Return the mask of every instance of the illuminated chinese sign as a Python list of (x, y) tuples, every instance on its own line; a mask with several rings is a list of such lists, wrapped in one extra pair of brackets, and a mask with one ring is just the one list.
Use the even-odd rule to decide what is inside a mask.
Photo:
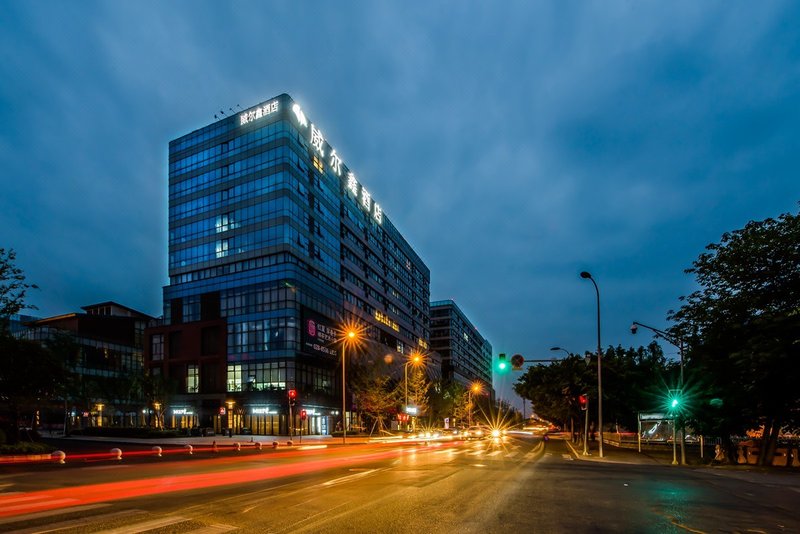
[(306, 351), (328, 356), (337, 356), (336, 348), (337, 334), (336, 329), (328, 325), (328, 321), (320, 316), (307, 311), (303, 324), (303, 344)]
[(239, 115), (240, 125), (245, 125), (266, 116), (272, 115), (278, 111), (278, 100), (274, 100), (262, 106), (258, 106), (245, 111)]
[[(352, 172), (348, 172), (345, 178), (346, 182), (346, 188), (354, 197), (358, 205), (365, 211), (370, 214), (378, 224), (382, 224), (383, 212), (380, 204), (374, 202), (369, 191), (359, 183)], [(314, 124), (309, 122), (298, 104), (293, 104), (292, 109), (300, 127), (308, 130), (309, 142), (320, 158), (326, 158), (325, 140), (322, 132)], [(338, 176), (342, 176), (343, 161), (336, 151), (329, 145), (330, 150), (328, 164), (334, 173)]]

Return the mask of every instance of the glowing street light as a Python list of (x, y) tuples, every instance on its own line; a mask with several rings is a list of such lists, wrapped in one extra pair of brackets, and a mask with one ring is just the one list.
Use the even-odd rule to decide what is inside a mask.
[(481, 393), (482, 389), (482, 384), (478, 382), (474, 382), (470, 387), (468, 393), (468, 425), (472, 427), (472, 397), (473, 393), (477, 394)]
[(408, 412), (408, 366), (413, 364), (414, 365), (419, 365), (423, 360), (422, 355), (416, 352), (415, 351), (404, 365), (404, 374), (405, 396), (405, 408), (407, 414)]
[(597, 359), (598, 391), (598, 419), (599, 457), (603, 458), (603, 431), (602, 408), (602, 368), (601, 364), (602, 354), (601, 350), (600, 309), (600, 296), (597, 284), (589, 272), (584, 271), (580, 273), (581, 278), (590, 280), (593, 284), (595, 288), (597, 297)]
[(346, 347), (348, 344), (352, 345), (358, 342), (360, 338), (358, 332), (358, 330), (355, 325), (345, 325), (342, 337), (342, 430), (343, 444), (346, 444), (346, 368), (345, 364), (346, 360)]

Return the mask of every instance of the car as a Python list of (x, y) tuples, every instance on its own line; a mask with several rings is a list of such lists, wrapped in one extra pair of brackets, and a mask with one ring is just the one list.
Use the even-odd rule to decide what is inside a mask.
[(248, 427), (241, 427), (241, 428), (238, 433), (240, 435), (251, 435), (253, 434), (252, 429), (251, 429)]
[(482, 439), (488, 437), (488, 431), (480, 426), (471, 426), (467, 428), (464, 434), (467, 440)]

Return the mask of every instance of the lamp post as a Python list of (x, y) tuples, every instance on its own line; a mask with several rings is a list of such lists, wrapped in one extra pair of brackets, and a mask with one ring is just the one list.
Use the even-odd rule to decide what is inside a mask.
[[(632, 334), (636, 334), (639, 326), (645, 328), (655, 333), (656, 337), (660, 337), (677, 348), (679, 349), (680, 365), (679, 388), (682, 392), (684, 383), (684, 343), (683, 338), (672, 336), (666, 332), (661, 330), (641, 323), (634, 320), (630, 329)], [(685, 430), (682, 426), (681, 431), (681, 465), (685, 465), (686, 460), (685, 451)], [(675, 456), (675, 425), (673, 419), (673, 456)]]
[(555, 347), (551, 347), (550, 350), (553, 351), (562, 351), (566, 353), (568, 355), (566, 356), (571, 356), (571, 353), (565, 349), (557, 346)]
[(580, 273), (581, 278), (590, 280), (593, 284), (595, 288), (597, 297), (597, 364), (598, 386), (598, 426), (599, 448), (599, 457), (603, 459), (603, 432), (602, 409), (602, 390), (601, 341), (600, 298), (599, 289), (596, 282), (589, 272), (584, 271)]
[(468, 426), (472, 426), (472, 394), (476, 392), (476, 394), (481, 392), (482, 388), (481, 384), (475, 381), (470, 387), (468, 393)]
[(404, 365), (404, 376), (405, 396), (405, 400), (404, 409), (408, 415), (408, 366), (411, 364), (418, 365), (422, 360), (421, 355), (415, 352), (411, 356), (408, 361)]
[(346, 347), (347, 343), (352, 343), (356, 341), (356, 332), (351, 328), (346, 331), (345, 337), (342, 342), (342, 416), (343, 444), (346, 444), (346, 369), (345, 365), (346, 357)]

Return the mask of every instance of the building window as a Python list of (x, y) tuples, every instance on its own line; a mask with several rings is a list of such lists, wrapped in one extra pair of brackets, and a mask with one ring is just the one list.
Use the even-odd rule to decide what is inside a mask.
[(216, 246), (216, 258), (222, 258), (228, 256), (229, 245), (229, 241), (226, 239), (217, 241)]
[(187, 388), (187, 393), (195, 393), (199, 392), (199, 371), (197, 365), (187, 365), (187, 376), (186, 380)]
[(314, 167), (320, 172), (324, 172), (324, 169), (322, 161), (315, 155), (313, 156), (312, 157), (312, 162)]
[(151, 357), (153, 361), (159, 361), (163, 360), (164, 356), (164, 338), (163, 334), (154, 334), (151, 338)]
[(227, 372), (227, 391), (242, 391), (242, 365), (237, 364), (235, 365), (228, 365)]

